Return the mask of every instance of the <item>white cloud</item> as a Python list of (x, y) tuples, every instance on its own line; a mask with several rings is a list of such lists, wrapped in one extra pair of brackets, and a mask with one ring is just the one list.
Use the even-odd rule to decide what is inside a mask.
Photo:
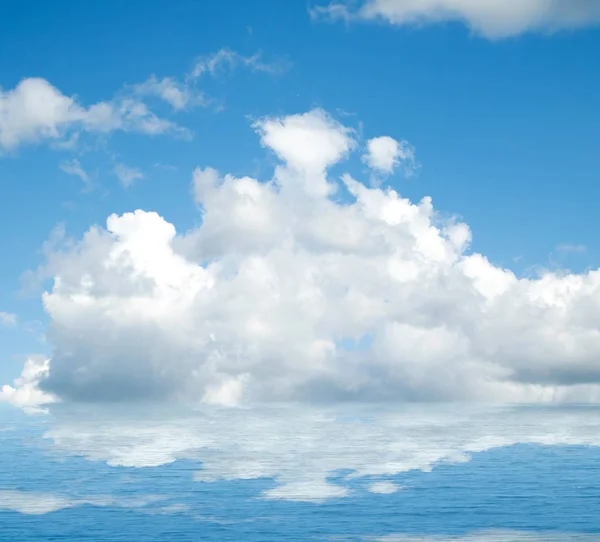
[(141, 98), (154, 97), (166, 102), (177, 112), (196, 105), (206, 105), (211, 102), (196, 87), (197, 80), (204, 74), (215, 75), (223, 68), (233, 69), (240, 65), (254, 71), (279, 73), (288, 66), (281, 61), (272, 63), (264, 62), (260, 53), (250, 56), (245, 56), (225, 47), (214, 54), (199, 58), (189, 74), (181, 81), (174, 77), (150, 77), (142, 83), (126, 86), (112, 98), (86, 107), (79, 102), (76, 96), (67, 96), (43, 78), (28, 78), (23, 80), (12, 90), (0, 90), (0, 151), (12, 152), (22, 145), (49, 141), (54, 148), (73, 148), (77, 143), (81, 133), (107, 134), (115, 131), (136, 132), (150, 135), (169, 134), (185, 138), (191, 137), (191, 132), (168, 119), (157, 116)]
[[(600, 270), (580, 274), (546, 273), (535, 279), (519, 279), (510, 271), (493, 265), (481, 254), (467, 252), (471, 236), (468, 226), (436, 215), (430, 197), (414, 204), (391, 189), (370, 188), (345, 174), (336, 185), (326, 172), (356, 147), (355, 134), (318, 109), (303, 115), (264, 119), (254, 125), (262, 140), (281, 160), (269, 181), (220, 175), (209, 168), (195, 170), (193, 194), (203, 213), (202, 226), (180, 237), (173, 226), (156, 213), (142, 211), (110, 216), (105, 228), (94, 227), (79, 241), (49, 250), (46, 271), (54, 277), (54, 287), (42, 297), (51, 322), (47, 337), (55, 349), (48, 370), (39, 374), (43, 391), (66, 400), (192, 400), (228, 404), (268, 400), (335, 401), (341, 399), (388, 401), (454, 400), (531, 402), (600, 400), (600, 334), (596, 328), (600, 311)], [(339, 186), (345, 187), (348, 201), (335, 201), (329, 197)], [(365, 348), (348, 348), (348, 342), (366, 344)]]
[(134, 87), (136, 93), (140, 95), (153, 95), (160, 98), (172, 106), (176, 110), (182, 110), (195, 103), (203, 103), (203, 99), (201, 94), (194, 93), (190, 87), (182, 83), (171, 77), (165, 77), (159, 80), (155, 76), (151, 76), (148, 80)]
[(3, 385), (0, 391), (0, 402), (7, 402), (15, 406), (23, 408), (31, 413), (44, 411), (40, 405), (45, 405), (55, 402), (57, 399), (50, 394), (42, 392), (39, 388), (39, 382), (49, 374), (50, 360), (34, 356), (26, 360), (21, 376), (14, 380), (14, 387), (9, 385)]
[(119, 163), (115, 165), (114, 169), (114, 173), (120, 181), (124, 187), (129, 187), (137, 180), (143, 179), (144, 176), (140, 169), (132, 167), (127, 166)]
[(595, 0), (482, 0), (367, 0), (360, 2), (360, 7), (354, 9), (355, 2), (334, 2), (311, 10), (312, 17), (322, 17), (351, 20), (356, 19), (381, 19), (396, 25), (422, 25), (446, 22), (463, 22), (474, 32), (491, 39), (503, 38), (533, 31), (548, 32), (594, 25), (600, 23), (600, 4)]
[(72, 146), (69, 142), (76, 141), (77, 134), (83, 131), (94, 133), (108, 133), (116, 130), (138, 132), (151, 135), (166, 133), (187, 135), (187, 131), (168, 120), (157, 117), (143, 102), (129, 96), (121, 96), (108, 101), (99, 102), (87, 108), (78, 103), (75, 97), (66, 96), (44, 79), (38, 78), (29, 78), (21, 81), (14, 89), (7, 91), (0, 91), (0, 150), (13, 151), (22, 145), (49, 140), (60, 146)]
[[(273, 479), (275, 486), (264, 491), (261, 496), (266, 499), (319, 502), (351, 495), (353, 491), (387, 494), (401, 489), (395, 476), (412, 471), (429, 472), (440, 464), (457, 464), (468, 462), (474, 454), (520, 443), (553, 446), (600, 446), (600, 412), (592, 408), (548, 408), (459, 405), (396, 405), (392, 407), (338, 406), (330, 408), (278, 404), (274, 406), (245, 409), (226, 409), (203, 406), (196, 411), (189, 409), (153, 409), (150, 417), (145, 405), (94, 407), (88, 412), (82, 405), (52, 407), (51, 427), (45, 434), (48, 443), (59, 453), (105, 462), (110, 466), (141, 467), (147, 468), (171, 463), (179, 459), (201, 461), (201, 468), (193, 475), (196, 481), (206, 483), (233, 480)], [(89, 422), (92, 411), (94, 423)]]
[(159, 117), (150, 110), (146, 104), (134, 98), (125, 95), (110, 102), (99, 102), (88, 109), (82, 119), (83, 126), (88, 131), (98, 133), (109, 133), (115, 131), (136, 132), (148, 135), (156, 135), (170, 133), (189, 138), (189, 131), (173, 122)]
[(401, 166), (406, 177), (412, 176), (418, 167), (415, 155), (415, 149), (406, 141), (398, 141), (388, 136), (384, 136), (371, 139), (367, 142), (367, 151), (363, 156), (363, 161), (371, 168), (380, 173), (391, 175), (397, 167)]
[(15, 327), (17, 323), (17, 317), (15, 314), (6, 312), (0, 312), (0, 325), (2, 326), (11, 327)]
[(257, 53), (251, 56), (245, 56), (228, 48), (223, 48), (215, 53), (200, 57), (196, 60), (192, 69), (182, 80), (172, 77), (157, 78), (154, 74), (144, 82), (131, 87), (134, 93), (139, 96), (152, 96), (157, 97), (170, 105), (174, 110), (179, 111), (196, 106), (207, 106), (213, 101), (197, 88), (198, 79), (205, 75), (216, 76), (221, 72), (233, 70), (241, 66), (253, 71), (264, 72), (275, 74), (280, 73), (287, 68), (287, 64), (281, 61), (270, 63), (263, 61), (261, 53)]
[(326, 196), (335, 190), (335, 185), (327, 181), (326, 169), (337, 162), (356, 146), (352, 131), (334, 120), (323, 111), (317, 109), (301, 115), (294, 115), (281, 118), (268, 118), (256, 123), (255, 127), (261, 136), (261, 141), (264, 146), (274, 151), (287, 167), (287, 172), (280, 171), (279, 182), (288, 184), (290, 189), (296, 185), (316, 196)]
[(83, 111), (73, 98), (65, 96), (57, 89), (43, 79), (36, 78), (22, 80), (15, 89), (8, 91), (0, 91), (0, 148), (7, 150), (15, 149), (22, 143), (30, 143), (49, 138), (57, 139), (63, 135), (65, 129), (82, 116)]
[(89, 176), (83, 169), (78, 159), (73, 159), (61, 162), (60, 166), (59, 166), (61, 170), (70, 175), (73, 175), (79, 177), (88, 189), (91, 185), (91, 180)]
[(262, 55), (260, 52), (250, 56), (245, 56), (228, 48), (223, 48), (215, 53), (198, 58), (191, 72), (189, 77), (193, 79), (197, 78), (205, 74), (216, 75), (218, 72), (227, 68), (231, 70), (238, 66), (242, 66), (254, 71), (272, 73), (279, 73), (283, 71), (287, 68), (287, 63), (282, 61), (270, 62), (266, 62), (262, 60)]

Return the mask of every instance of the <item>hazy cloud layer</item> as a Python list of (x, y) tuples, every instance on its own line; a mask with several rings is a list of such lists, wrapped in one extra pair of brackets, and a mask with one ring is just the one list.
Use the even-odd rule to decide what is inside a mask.
[(13, 327), (17, 326), (17, 317), (15, 314), (7, 312), (1, 312), (0, 310), (0, 326)]

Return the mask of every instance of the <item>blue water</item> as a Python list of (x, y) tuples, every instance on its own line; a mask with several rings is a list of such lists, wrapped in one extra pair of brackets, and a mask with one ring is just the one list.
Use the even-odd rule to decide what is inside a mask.
[[(470, 541), (569, 540), (600, 540), (600, 448), (595, 445), (597, 411), (590, 408), (566, 413), (558, 410), (534, 411), (443, 413), (440, 424), (433, 409), (425, 415), (408, 412), (393, 415), (407, 420), (377, 425), (383, 414), (322, 415), (313, 428), (288, 432), (273, 424), (273, 412), (267, 417), (247, 412), (158, 417), (153, 426), (151, 413), (136, 426), (134, 418), (111, 420), (111, 415), (27, 416), (7, 411), (0, 417), (0, 541), (102, 541), (111, 542), (174, 541), (377, 540)], [(487, 442), (484, 450), (458, 455), (450, 451), (435, 461), (439, 449), (456, 437), (456, 432), (464, 432), (464, 441)], [(523, 425), (538, 433), (533, 440), (546, 441), (552, 445), (530, 442), (491, 446), (486, 439), (521, 431), (519, 439), (528, 440)], [(430, 464), (411, 469), (410, 461), (425, 454), (434, 458)], [(293, 425), (293, 411), (282, 415), (282, 427)], [(385, 493), (370, 491), (378, 481)], [(372, 448), (380, 446), (387, 450), (382, 455)], [(298, 428), (308, 426), (301, 417)], [(195, 415), (203, 418), (196, 426)], [(252, 426), (246, 434), (240, 428)]]

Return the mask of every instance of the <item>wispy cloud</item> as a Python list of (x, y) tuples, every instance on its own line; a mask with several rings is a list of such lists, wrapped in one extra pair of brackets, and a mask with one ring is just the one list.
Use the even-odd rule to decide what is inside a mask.
[(154, 168), (158, 170), (172, 171), (176, 171), (177, 167), (173, 165), (169, 164), (157, 163), (153, 165)]
[(61, 170), (70, 175), (73, 175), (79, 177), (85, 185), (85, 189), (87, 190), (91, 189), (92, 184), (89, 176), (82, 167), (80, 163), (77, 159), (62, 161), (59, 166)]
[(125, 165), (121, 163), (115, 164), (115, 166), (113, 171), (124, 187), (129, 187), (137, 180), (143, 179), (144, 175), (139, 168), (131, 167)]
[(262, 52), (258, 52), (250, 56), (245, 56), (228, 48), (223, 48), (216, 53), (198, 58), (193, 69), (188, 77), (193, 79), (197, 78), (207, 73), (214, 76), (223, 70), (229, 69), (232, 70), (240, 66), (249, 69), (253, 71), (277, 74), (284, 72), (289, 68), (289, 62), (281, 59), (270, 61), (264, 61)]
[[(117, 131), (139, 133), (154, 136), (159, 134), (185, 138), (191, 138), (191, 131), (172, 120), (156, 114), (146, 102), (146, 98), (154, 97), (168, 104), (176, 112), (195, 106), (207, 106), (213, 102), (198, 88), (198, 79), (205, 74), (212, 76), (241, 67), (254, 71), (275, 74), (285, 71), (290, 63), (282, 60), (266, 61), (261, 52), (246, 56), (226, 47), (215, 53), (199, 57), (194, 63), (190, 72), (180, 77), (152, 75), (141, 83), (123, 86), (113, 96), (90, 105), (85, 105), (75, 96), (65, 95), (44, 78), (26, 78), (12, 89), (0, 91), (0, 152), (12, 153), (25, 144), (48, 143), (51, 148), (66, 150), (75, 148), (80, 144), (81, 134), (107, 135)], [(73, 161), (70, 165), (65, 163), (66, 171), (85, 179), (83, 170), (77, 168)], [(33, 108), (26, 105), (38, 104)]]
[(587, 247), (582, 244), (572, 244), (565, 243), (557, 245), (557, 251), (563, 253), (583, 253), (587, 251)]
[(262, 52), (258, 52), (250, 56), (243, 55), (229, 48), (223, 48), (215, 53), (198, 57), (189, 73), (182, 78), (170, 76), (160, 78), (155, 75), (150, 76), (146, 81), (130, 87), (134, 94), (138, 96), (152, 96), (160, 99), (168, 104), (176, 111), (180, 111), (199, 106), (206, 107), (213, 103), (213, 100), (197, 87), (197, 83), (200, 78), (206, 76), (214, 77), (222, 73), (231, 72), (241, 67), (252, 71), (279, 74), (287, 70), (289, 66), (289, 62), (279, 59), (271, 61), (264, 60)]
[(200, 105), (206, 105), (208, 101), (201, 92), (197, 91), (191, 87), (187, 83), (183, 83), (172, 77), (164, 77), (160, 80), (154, 75), (142, 83), (134, 86), (134, 90), (138, 95), (158, 97), (167, 103), (175, 110), (183, 110), (191, 106)]
[(6, 312), (0, 312), (0, 325), (2, 326), (11, 327), (15, 327), (17, 323), (17, 317), (15, 314)]

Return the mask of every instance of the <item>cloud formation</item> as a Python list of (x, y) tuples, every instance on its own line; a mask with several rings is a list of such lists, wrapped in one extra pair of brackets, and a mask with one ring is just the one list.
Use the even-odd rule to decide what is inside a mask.
[(260, 52), (250, 56), (246, 56), (228, 48), (223, 48), (215, 53), (198, 57), (195, 61), (191, 70), (183, 78), (171, 77), (158, 78), (155, 74), (143, 82), (132, 86), (131, 89), (135, 95), (143, 97), (155, 97), (169, 104), (174, 111), (181, 111), (197, 106), (208, 106), (214, 101), (198, 89), (198, 81), (206, 76), (215, 77), (223, 73), (231, 72), (240, 67), (256, 72), (264, 72), (272, 74), (279, 74), (287, 69), (287, 63), (282, 61), (272, 62), (264, 61)]
[(45, 411), (39, 405), (47, 405), (56, 401), (55, 397), (40, 390), (38, 386), (40, 382), (48, 376), (50, 365), (50, 361), (39, 356), (33, 356), (26, 360), (21, 376), (15, 379), (12, 386), (7, 384), (2, 386), (0, 393), (0, 400), (21, 408), (31, 413)]
[(504, 38), (534, 31), (548, 32), (594, 25), (600, 23), (600, 4), (595, 0), (487, 0), (367, 0), (359, 2), (359, 8), (354, 1), (333, 2), (328, 5), (321, 5), (310, 11), (313, 17), (324, 17), (332, 19), (361, 20), (382, 20), (395, 25), (424, 25), (447, 22), (460, 22), (465, 24), (475, 33), (491, 39)]
[(382, 136), (371, 139), (367, 142), (367, 151), (362, 157), (364, 162), (371, 168), (377, 172), (389, 175), (393, 173), (398, 167), (402, 167), (405, 176), (410, 177), (418, 169), (418, 165), (415, 155), (415, 149), (408, 142), (404, 141), (400, 142), (388, 136)]
[(74, 159), (70, 160), (65, 160), (59, 165), (60, 169), (69, 175), (73, 175), (80, 178), (84, 185), (86, 189), (90, 189), (92, 184), (89, 176), (82, 166), (78, 159)]
[(93, 226), (82, 239), (49, 252), (46, 270), (54, 279), (53, 287), (42, 298), (51, 323), (47, 338), (54, 346), (53, 360), (22, 377), (22, 383), (6, 389), (0, 397), (12, 401), (22, 392), (33, 398), (38, 385), (43, 396), (77, 401), (176, 400), (236, 405), (244, 402), (365, 400), (374, 401), (597, 401), (600, 397), (600, 333), (597, 322), (600, 311), (600, 271), (581, 274), (545, 273), (534, 279), (516, 277), (511, 271), (495, 266), (482, 255), (468, 252), (471, 234), (467, 224), (438, 216), (429, 197), (413, 204), (390, 188), (370, 188), (347, 174), (332, 180), (326, 172), (360, 146), (356, 133), (319, 109), (300, 115), (264, 119), (254, 125), (263, 145), (279, 159), (272, 178), (266, 182), (248, 177), (222, 176), (212, 168), (197, 169), (193, 176), (193, 193), (202, 213), (202, 226), (179, 236), (173, 226), (156, 213), (141, 211), (109, 216), (105, 228)]
[(144, 175), (139, 168), (131, 167), (125, 165), (121, 163), (117, 163), (114, 168), (114, 173), (124, 187), (129, 187), (137, 180), (143, 179)]
[(226, 69), (232, 70), (239, 66), (244, 67), (252, 71), (276, 74), (286, 70), (289, 64), (281, 60), (269, 62), (263, 60), (262, 54), (259, 52), (250, 56), (246, 56), (239, 53), (228, 48), (223, 48), (215, 53), (199, 57), (196, 61), (193, 68), (188, 77), (190, 79), (195, 79), (207, 73), (213, 76)]
[(171, 77), (164, 77), (160, 79), (153, 75), (144, 82), (134, 86), (134, 90), (138, 95), (145, 96), (154, 96), (159, 98), (166, 102), (175, 110), (181, 110), (185, 109), (190, 105), (205, 103), (201, 93), (194, 93), (193, 89)]
[(229, 49), (221, 49), (216, 53), (198, 58), (192, 69), (183, 80), (173, 77), (150, 77), (142, 83), (127, 86), (119, 91), (112, 99), (85, 106), (79, 102), (76, 96), (67, 96), (43, 78), (25, 78), (12, 90), (0, 90), (0, 152), (13, 152), (21, 146), (45, 141), (52, 142), (59, 147), (73, 147), (81, 133), (106, 134), (116, 131), (135, 132), (151, 135), (168, 134), (189, 137), (190, 132), (169, 119), (160, 117), (152, 111), (144, 100), (153, 97), (167, 103), (175, 111), (180, 111), (196, 105), (206, 105), (210, 102), (196, 86), (197, 79), (206, 74), (213, 76), (225, 69), (233, 69), (237, 66), (243, 66), (254, 71), (278, 73), (285, 69), (286, 64), (264, 62), (259, 53), (252, 56), (245, 56)]
[(6, 91), (0, 90), (0, 151), (15, 151), (20, 145), (37, 143), (46, 140), (64, 144), (72, 137), (82, 132), (104, 134), (119, 130), (156, 135), (170, 132), (182, 134), (186, 132), (171, 121), (157, 117), (142, 101), (130, 96), (119, 96), (110, 101), (102, 101), (87, 107), (80, 104), (75, 97), (67, 96), (44, 79), (38, 78), (28, 78), (21, 81), (14, 89)]

